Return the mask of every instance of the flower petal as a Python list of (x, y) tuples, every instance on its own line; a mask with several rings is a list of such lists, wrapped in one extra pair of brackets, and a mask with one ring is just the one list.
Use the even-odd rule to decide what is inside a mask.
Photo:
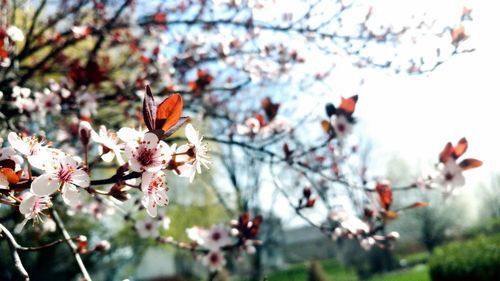
[(112, 161), (113, 160), (115, 155), (113, 150), (110, 150), (110, 151), (102, 155), (101, 154), (101, 158), (104, 162), (108, 162), (108, 163)]
[(89, 186), (90, 184), (90, 180), (89, 176), (85, 171), (81, 170), (75, 170), (71, 176), (71, 183), (84, 188)]
[(59, 182), (57, 178), (54, 174), (42, 174), (42, 175), (38, 177), (34, 180), (33, 181), (31, 185), (31, 191), (33, 194), (41, 196), (46, 195), (50, 195), (55, 192), (58, 188), (59, 186)]
[(145, 193), (147, 193), (149, 185), (151, 182), (155, 174), (155, 173), (148, 172), (144, 172), (142, 175), (141, 180), (141, 190)]
[(30, 192), (29, 192), (25, 194), (19, 206), (19, 210), (21, 214), (25, 215), (30, 214), (36, 199), (36, 195)]
[(79, 191), (75, 188), (71, 187), (69, 184), (65, 184), (63, 188), (62, 197), (64, 201), (67, 205), (74, 206), (76, 206), (79, 202)]
[(190, 143), (195, 144), (197, 144), (199, 141), (199, 137), (197, 132), (192, 125), (190, 123), (186, 125), (185, 132), (186, 137)]
[(144, 143), (144, 146), (149, 149), (155, 149), (159, 142), (159, 140), (156, 134), (147, 132), (149, 133), (147, 133), (145, 134), (143, 139)]
[(156, 203), (151, 196), (146, 196), (148, 197), (145, 203), (147, 204), (145, 205), (147, 213), (152, 217), (156, 217), (157, 215), (157, 205)]
[(6, 176), (2, 173), (0, 173), (0, 189), (8, 189), (9, 187), (9, 183)]
[(11, 146), (15, 149), (20, 153), (24, 155), (29, 155), (30, 153), (30, 149), (29, 145), (22, 140), (16, 133), (12, 132), (11, 131), (8, 135), (8, 140)]

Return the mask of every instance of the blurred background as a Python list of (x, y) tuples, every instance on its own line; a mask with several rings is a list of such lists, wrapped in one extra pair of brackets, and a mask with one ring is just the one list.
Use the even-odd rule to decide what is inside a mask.
[[(190, 116), (209, 144), (212, 165), (191, 183), (181, 178), (167, 177), (170, 203), (159, 212), (160, 235), (173, 237), (177, 241), (190, 242), (185, 229), (194, 226), (208, 227), (229, 222), (245, 212), (264, 216), (258, 237), (261, 242), (253, 254), (231, 252), (226, 255), (226, 266), (214, 276), (194, 252), (159, 243), (154, 237), (141, 237), (137, 222), (148, 219), (140, 206), (140, 195), (131, 191), (132, 199), (119, 204), (109, 198), (84, 194), (82, 204), (73, 208), (55, 204), (71, 234), (85, 234), (90, 246), (109, 240), (111, 248), (82, 255), (93, 280), (473, 280), (494, 280), (500, 266), (500, 148), (494, 120), (500, 119), (497, 76), (500, 57), (496, 49), (499, 5), (491, 1), (301, 0), (184, 0), (180, 1), (76, 0), (0, 0), (0, 135), (6, 148), (9, 130), (44, 136), (55, 146), (75, 155), (82, 155), (78, 137), (78, 121), (88, 120), (96, 131), (101, 124), (114, 131), (124, 127), (144, 127), (141, 108), (145, 85), (150, 85), (157, 97), (179, 92), (184, 99), (184, 115)], [(485, 162), (481, 168), (466, 172), (466, 185), (448, 199), (439, 190), (414, 188), (392, 194), (395, 207), (401, 208), (417, 201), (429, 202), (429, 207), (401, 212), (398, 219), (384, 224), (384, 232), (398, 231), (400, 238), (389, 247), (364, 249), (356, 239), (336, 239), (313, 225), (323, 224), (334, 210), (343, 209), (362, 217), (366, 196), (322, 175), (327, 172), (352, 185), (373, 187), (379, 180), (388, 179), (394, 187), (411, 186), (432, 172), (445, 143), (467, 137), (470, 155)], [(20, 255), (33, 280), (78, 280), (80, 273), (67, 246), (62, 245)], [(339, 104), (342, 97), (358, 96), (352, 133), (344, 139), (331, 140), (322, 128), (326, 103)], [(61, 238), (52, 224), (31, 225), (15, 237), (21, 245), (42, 245)], [(0, 237), (0, 280), (17, 280), (8, 244)], [(0, 204), (0, 222), (11, 230), (23, 219), (16, 209)], [(311, 187), (318, 199), (314, 207), (298, 210), (297, 205), (305, 187)], [(111, 177), (119, 166), (95, 163), (92, 179)], [(184, 140), (183, 128), (173, 139)], [(21, 88), (30, 89), (28, 94), (15, 94)], [(91, 153), (98, 161), (99, 155), (96, 146)], [(338, 153), (347, 159), (337, 163)]]

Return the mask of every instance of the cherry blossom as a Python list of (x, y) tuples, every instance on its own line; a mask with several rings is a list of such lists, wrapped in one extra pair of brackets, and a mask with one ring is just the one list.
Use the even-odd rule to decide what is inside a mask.
[(438, 167), (439, 173), (435, 180), (436, 183), (445, 188), (445, 194), (451, 194), (457, 187), (461, 187), (465, 185), (465, 178), (462, 172), (463, 172), (462, 167), (459, 166), (453, 159), (449, 159), (445, 164), (441, 163)]
[(209, 249), (219, 249), (232, 243), (232, 240), (229, 234), (230, 230), (226, 227), (222, 225), (215, 225), (207, 232), (206, 233), (204, 239), (204, 246)]
[(144, 136), (147, 131), (143, 130), (138, 130), (131, 128), (125, 127), (120, 129), (117, 133), (117, 135), (120, 139), (126, 143), (133, 141), (139, 141), (144, 138)]
[(14, 86), (12, 90), (12, 96), (14, 99), (14, 105), (19, 111), (21, 113), (26, 112), (24, 111), (30, 112), (34, 111), (36, 109), (36, 105), (34, 101), (31, 97), (31, 90), (28, 88), (22, 88), (18, 86)]
[(154, 238), (159, 236), (159, 231), (157, 223), (157, 220), (155, 220), (149, 217), (144, 218), (146, 219), (141, 220), (137, 220), (135, 224), (135, 228), (141, 238)]
[(142, 202), (143, 206), (145, 207), (148, 214), (152, 217), (156, 217), (157, 213), (157, 205), (166, 206), (168, 203), (168, 199), (167, 192), (168, 188), (166, 187), (165, 176), (164, 172), (160, 171), (154, 173), (146, 172), (142, 173), (142, 179), (141, 188), (143, 193)]
[(9, 182), (6, 175), (0, 171), (0, 189), (9, 189)]
[(84, 188), (89, 186), (90, 182), (90, 179), (87, 173), (80, 168), (77, 161), (71, 157), (67, 156), (58, 159), (54, 159), (51, 165), (47, 166), (46, 173), (36, 178), (32, 183), (31, 188), (31, 192), (40, 196), (53, 194), (57, 189), (61, 187), (62, 198), (66, 204), (73, 205), (77, 203), (79, 199), (79, 192), (78, 187)]
[(259, 131), (261, 127), (261, 123), (260, 122), (257, 118), (253, 117), (251, 117), (246, 120), (244, 124), (238, 124), (236, 128), (238, 134), (245, 135), (256, 135)]
[(97, 103), (95, 95), (91, 93), (87, 92), (84, 93), (77, 96), (77, 102), (79, 106), (80, 112), (81, 115), (84, 116), (89, 117), (97, 113)]
[(344, 115), (335, 115), (331, 117), (331, 122), (333, 129), (334, 129), (336, 134), (339, 139), (343, 139), (347, 136), (352, 132), (352, 125)]
[(15, 162), (16, 163), (16, 167), (20, 167), (20, 166), (23, 162), (23, 158), (19, 155), (17, 154), (15, 149), (11, 147), (8, 147), (4, 148), (0, 148), (0, 161), (2, 160), (9, 159)]
[(146, 133), (142, 139), (135, 141), (128, 142), (125, 148), (125, 155), (128, 157), (131, 169), (137, 172), (156, 172), (162, 169), (162, 168), (170, 159), (171, 155), (169, 146), (164, 142), (159, 140), (155, 134), (151, 133)]
[(117, 134), (113, 132), (107, 130), (107, 129), (104, 125), (100, 125), (99, 134), (94, 131), (91, 132), (92, 140), (95, 142), (100, 144), (99, 149), (99, 154), (101, 155), (101, 159), (106, 162), (110, 162), (116, 157), (117, 161), (119, 165), (123, 165), (125, 162), (121, 155), (121, 150), (124, 146), (119, 141)]
[(35, 92), (35, 104), (36, 104), (38, 108), (38, 112), (42, 118), (41, 117), (41, 121), (45, 117), (47, 113), (56, 114), (60, 112), (61, 110), (61, 100), (59, 96), (48, 89), (47, 88), (42, 92)]
[(190, 228), (186, 230), (188, 237), (199, 245), (206, 249), (213, 250), (221, 249), (222, 247), (230, 245), (232, 241), (230, 234), (230, 230), (226, 227), (222, 225), (215, 225), (209, 230), (195, 226)]
[[(8, 140), (11, 146), (21, 154), (25, 156), (30, 164), (32, 166), (39, 169), (43, 169), (46, 165), (49, 152), (44, 142), (41, 142), (34, 136), (29, 137), (25, 136), (20, 136), (13, 132), (8, 134)], [(11, 151), (6, 152), (10, 155)], [(14, 158), (13, 160), (17, 162)]]
[(202, 260), (204, 265), (206, 266), (213, 272), (220, 270), (226, 263), (226, 261), (223, 253), (219, 250), (213, 250), (204, 256)]
[(25, 37), (24, 34), (21, 29), (20, 29), (16, 26), (12, 25), (7, 28), (7, 34), (13, 42), (14, 41), (18, 41), (16, 42), (24, 41)]
[(200, 137), (198, 132), (194, 128), (191, 124), (187, 124), (185, 131), (186, 137), (189, 143), (181, 146), (177, 148), (173, 144), (171, 150), (174, 151), (175, 159), (174, 172), (178, 175), (182, 177), (186, 177), (190, 178), (191, 183), (194, 179), (196, 172), (200, 174), (202, 165), (208, 169), (210, 162), (207, 155), (208, 149), (206, 144), (202, 143), (203, 137)]
[(52, 204), (48, 196), (40, 196), (27, 191), (24, 195), (19, 208), (20, 213), (26, 218), (16, 227), (15, 232), (19, 233), (27, 222), (28, 220), (32, 220), (35, 222), (41, 221), (41, 215), (43, 211), (52, 207)]

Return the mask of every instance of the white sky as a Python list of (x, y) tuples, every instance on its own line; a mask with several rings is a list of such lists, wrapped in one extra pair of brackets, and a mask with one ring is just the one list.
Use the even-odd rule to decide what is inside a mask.
[[(455, 144), (463, 135), (469, 140), (469, 149), (464, 156), (480, 159), (484, 162), (483, 167), (465, 172), (467, 183), (463, 193), (476, 197), (478, 191), (473, 188), (480, 183), (490, 184), (492, 174), (500, 173), (500, 135), (497, 123), (500, 119), (500, 96), (499, 73), (500, 55), (498, 49), (500, 18), (498, 14), (500, 2), (494, 1), (476, 1), (468, 7), (473, 7), (473, 15), (472, 35), (468, 43), (477, 49), (473, 52), (455, 56), (429, 74), (417, 76), (399, 75), (379, 70), (356, 70), (348, 66), (335, 72), (335, 93), (326, 98), (337, 104), (340, 92), (348, 96), (358, 93), (360, 97), (356, 111), (364, 135), (374, 142), (373, 156), (380, 161), (382, 170), (386, 168), (385, 162), (395, 155), (404, 160), (414, 169), (432, 168), (432, 164), (436, 163), (438, 155), (446, 142), (451, 141)], [(426, 11), (444, 21), (463, 6), (463, 1), (424, 1), (378, 0), (375, 5), (388, 13), (384, 17), (388, 19), (400, 20), (406, 11)], [(273, 210), (287, 218), (293, 218), (287, 202), (283, 198), (274, 206), (287, 206)], [(286, 226), (302, 225), (300, 218), (294, 218)], [(269, 206), (270, 196), (263, 195), (263, 206)], [(360, 78), (366, 80), (361, 88), (358, 84)]]

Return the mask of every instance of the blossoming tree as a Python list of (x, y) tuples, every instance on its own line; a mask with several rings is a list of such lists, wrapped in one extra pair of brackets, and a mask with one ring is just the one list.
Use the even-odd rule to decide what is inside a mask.
[[(12, 271), (29, 280), (30, 268), (25, 268), (20, 252), (39, 251), (68, 243), (83, 279), (93, 278), (85, 266), (85, 255), (109, 249), (114, 244), (104, 240), (91, 244), (86, 240), (87, 232), (72, 237), (64, 219), (67, 213), (86, 212), (94, 214), (97, 221), (103, 216), (124, 212), (124, 224), (131, 222), (137, 235), (193, 252), (209, 269), (211, 279), (226, 265), (226, 260), (243, 254), (258, 255), (260, 246), (259, 229), (265, 218), (257, 211), (270, 207), (261, 206), (258, 196), (266, 181), (289, 203), (290, 210), (319, 231), (334, 239), (356, 239), (363, 248), (386, 247), (399, 236), (396, 232), (386, 233), (385, 226), (404, 210), (424, 207), (428, 204), (420, 201), (395, 208), (392, 193), (415, 189), (441, 189), (448, 196), (466, 183), (462, 171), (481, 166), (481, 161), (470, 158), (458, 161), (468, 148), (465, 137), (454, 146), (449, 142), (439, 155), (436, 174), (424, 176), (408, 186), (392, 187), (390, 183), (370, 174), (359, 152), (363, 148), (349, 142), (356, 120), (357, 94), (315, 107), (312, 112), (302, 112), (294, 101), (305, 92), (329, 92), (318, 87), (336, 73), (336, 61), (347, 60), (355, 67), (381, 69), (416, 74), (432, 71), (452, 56), (474, 50), (467, 43), (467, 27), (472, 18), (468, 6), (458, 12), (453, 22), (429, 25), (426, 18), (417, 23), (394, 24), (385, 22), (375, 5), (346, 1), (293, 2), (290, 9), (277, 4), (258, 1), (181, 1), (174, 3), (131, 1), (12, 1), (2, 0), (0, 34), (0, 203), (10, 210), (0, 221), (0, 237), (8, 242), (14, 265)], [(214, 181), (219, 201), (236, 220), (206, 228), (194, 226), (185, 231), (192, 242), (179, 241), (165, 230), (177, 217), (168, 217), (170, 178), (179, 177), (192, 184), (197, 175), (212, 167), (227, 179)], [(40, 232), (40, 227), (60, 230), (62, 238), (45, 244), (21, 245), (15, 237), (27, 231)], [(398, 53), (398, 49), (409, 44), (417, 48), (428, 37), (434, 38), (436, 53)], [(337, 203), (339, 185), (349, 198), (347, 205)], [(232, 197), (221, 196), (222, 184), (230, 185)], [(105, 178), (98, 170), (111, 166), (115, 173)], [(258, 277), (260, 265), (256, 258), (253, 264)], [(320, 222), (310, 217), (311, 212), (321, 215)], [(314, 58), (330, 59), (318, 65)], [(4, 220), (16, 226), (11, 229), (5, 226)], [(304, 137), (297, 132), (312, 132)]]

